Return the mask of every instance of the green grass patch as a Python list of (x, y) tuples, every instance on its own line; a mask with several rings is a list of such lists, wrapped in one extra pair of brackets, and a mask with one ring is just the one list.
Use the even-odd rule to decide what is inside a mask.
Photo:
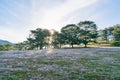
[(3, 76), (3, 80), (22, 80), (28, 76), (26, 71), (13, 71), (15, 72), (11, 72), (10, 74), (7, 74)]

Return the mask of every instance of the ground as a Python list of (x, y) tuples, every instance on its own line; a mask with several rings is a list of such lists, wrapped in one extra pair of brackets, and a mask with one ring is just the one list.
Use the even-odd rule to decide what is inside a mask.
[(39, 50), (20, 51), (1, 51), (0, 54), (0, 80), (120, 80), (120, 48), (81, 48), (79, 49), (57, 49)]

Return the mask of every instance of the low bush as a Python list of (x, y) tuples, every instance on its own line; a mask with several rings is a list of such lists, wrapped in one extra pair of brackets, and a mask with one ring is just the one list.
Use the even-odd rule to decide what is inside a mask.
[(113, 46), (119, 46), (120, 48), (120, 41), (115, 41), (110, 44)]

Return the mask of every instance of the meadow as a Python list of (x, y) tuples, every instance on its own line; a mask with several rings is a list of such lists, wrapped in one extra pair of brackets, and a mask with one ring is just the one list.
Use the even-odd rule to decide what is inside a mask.
[(13, 51), (0, 51), (0, 80), (120, 80), (120, 48), (114, 48), (108, 47), (110, 48), (89, 48), (71, 49), (55, 49), (37, 50), (29, 50), (17, 51), (19, 50)]

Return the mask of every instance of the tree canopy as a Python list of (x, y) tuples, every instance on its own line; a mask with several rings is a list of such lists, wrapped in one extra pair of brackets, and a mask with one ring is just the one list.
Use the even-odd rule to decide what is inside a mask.
[(55, 30), (50, 30), (46, 29), (38, 28), (34, 30), (31, 30), (28, 39), (27, 37), (27, 41), (25, 41), (22, 43), (16, 44), (16, 48), (17, 46), (20, 50), (23, 49), (42, 49), (46, 47), (47, 46), (52, 46), (52, 48), (61, 48), (61, 45), (71, 45), (72, 49), (74, 46), (75, 45), (80, 45), (81, 43), (85, 45), (86, 48), (89, 42), (97, 42), (98, 37), (101, 37), (101, 39), (106, 41), (106, 43), (109, 43), (109, 40), (112, 39), (113, 41), (117, 41), (117, 45), (120, 41), (120, 25), (116, 25), (108, 28), (104, 28), (104, 29), (98, 31), (97, 24), (96, 26), (95, 22), (91, 21), (81, 21), (77, 24), (69, 24), (61, 28), (61, 32), (59, 32)]
[(71, 45), (72, 45), (72, 49), (74, 44), (78, 44), (79, 42), (78, 41), (79, 27), (74, 24), (70, 24), (68, 25), (67, 25), (61, 29), (61, 33), (64, 35), (64, 39), (65, 43), (67, 43)]
[(28, 40), (30, 47), (30, 49), (37, 48), (37, 49), (41, 49), (48, 43), (47, 40), (48, 42), (47, 38), (49, 35), (49, 31), (46, 29), (37, 28), (36, 30), (31, 30), (31, 34), (29, 36)]
[(97, 37), (98, 37), (97, 27), (95, 23), (92, 21), (82, 21), (78, 23), (78, 26), (80, 30), (79, 35), (79, 37), (84, 45), (85, 45), (86, 48), (88, 43), (89, 42), (94, 41), (95, 42)]

